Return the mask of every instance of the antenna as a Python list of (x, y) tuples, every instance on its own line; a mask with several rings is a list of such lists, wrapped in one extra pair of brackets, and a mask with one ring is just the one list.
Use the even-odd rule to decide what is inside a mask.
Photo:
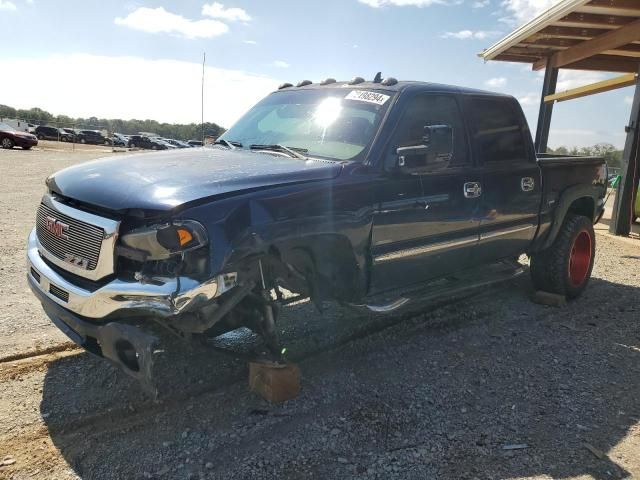
[(382, 73), (378, 71), (374, 78), (373, 83), (380, 83), (382, 80)]
[(203, 146), (205, 141), (204, 126), (204, 90), (205, 70), (206, 56), (206, 52), (203, 52), (202, 76), (201, 91), (201, 137)]

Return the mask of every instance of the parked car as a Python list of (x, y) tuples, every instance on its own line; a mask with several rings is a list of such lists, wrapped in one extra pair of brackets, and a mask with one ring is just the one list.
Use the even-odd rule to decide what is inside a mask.
[(113, 133), (112, 138), (112, 144), (115, 146), (120, 146), (124, 147), (128, 146), (129, 138), (126, 136), (122, 134), (118, 133)]
[(112, 140), (104, 136), (100, 131), (94, 130), (83, 130), (81, 129), (76, 131), (76, 141), (83, 144), (104, 145), (112, 145)]
[(199, 140), (189, 140), (187, 143), (192, 147), (201, 147), (203, 146), (203, 142)]
[(15, 146), (21, 147), (22, 149), (27, 150), (38, 144), (38, 140), (36, 136), (26, 132), (18, 131), (13, 127), (4, 123), (0, 123), (0, 146), (4, 149), (11, 149)]
[[(371, 313), (390, 312), (419, 300), (426, 287), (470, 269), (490, 276), (494, 261), (512, 262), (523, 253), (530, 255), (530, 271), (535, 288), (574, 299), (587, 288), (595, 257), (594, 224), (601, 216), (608, 172), (603, 158), (536, 156), (526, 119), (515, 97), (457, 87), (389, 79), (382, 82), (344, 82), (283, 88), (264, 98), (209, 148), (135, 156), (122, 156), (70, 167), (49, 177), (35, 227), (28, 238), (28, 282), (51, 320), (78, 344), (108, 359), (134, 377), (146, 382), (157, 348), (150, 324), (161, 324), (182, 337), (215, 336), (244, 325), (260, 334), (276, 360), (281, 350), (274, 325), (279, 306), (308, 298), (321, 309), (326, 299)], [(389, 297), (382, 305), (375, 301), (383, 294)], [(294, 294), (285, 299), (281, 288)]]
[(161, 142), (145, 135), (130, 135), (128, 143), (129, 148), (138, 148), (156, 150), (165, 150), (169, 148), (165, 142)]
[(34, 133), (39, 140), (56, 140), (54, 141), (62, 140), (63, 136), (67, 139), (69, 138), (68, 134), (63, 130), (57, 127), (49, 126), (44, 126), (40, 125), (42, 126), (38, 126), (34, 129)]
[(162, 139), (174, 146), (178, 148), (188, 148), (192, 146), (187, 143), (179, 140), (173, 139)]
[(76, 132), (74, 129), (70, 128), (61, 128), (60, 130), (61, 134), (60, 138), (62, 141), (71, 142), (75, 142), (76, 140)]
[(161, 144), (165, 145), (167, 148), (168, 149), (172, 150), (177, 148), (176, 146), (169, 142), (165, 139), (161, 137), (151, 137), (152, 140)]

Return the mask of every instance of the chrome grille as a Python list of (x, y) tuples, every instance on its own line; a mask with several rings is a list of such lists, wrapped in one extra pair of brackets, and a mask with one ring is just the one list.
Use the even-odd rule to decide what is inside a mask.
[[(104, 229), (71, 217), (51, 208), (45, 204), (41, 204), (37, 215), (37, 224), (36, 229), (39, 242), (50, 254), (63, 261), (80, 258), (87, 261), (87, 270), (96, 270), (104, 237)], [(47, 229), (47, 217), (51, 217), (67, 225), (69, 229), (64, 232), (66, 238), (56, 236)]]

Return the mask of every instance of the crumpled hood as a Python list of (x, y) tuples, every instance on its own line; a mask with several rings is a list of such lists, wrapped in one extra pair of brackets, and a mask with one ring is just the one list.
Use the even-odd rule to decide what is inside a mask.
[(119, 156), (101, 159), (73, 166), (56, 173), (48, 179), (47, 184), (51, 191), (85, 203), (115, 211), (135, 209), (169, 210), (186, 203), (217, 195), (257, 188), (334, 178), (339, 174), (342, 167), (340, 163), (299, 159), (243, 150), (228, 150), (220, 148), (198, 148)]

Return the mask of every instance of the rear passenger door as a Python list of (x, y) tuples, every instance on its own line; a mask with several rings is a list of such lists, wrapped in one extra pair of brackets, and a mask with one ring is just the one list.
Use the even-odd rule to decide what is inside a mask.
[(482, 165), (480, 237), (474, 260), (480, 263), (511, 257), (526, 251), (535, 234), (538, 224), (538, 216), (541, 198), (541, 176), (527, 124), (521, 109), (514, 99), (506, 97), (472, 96), (465, 103), (474, 151)]

